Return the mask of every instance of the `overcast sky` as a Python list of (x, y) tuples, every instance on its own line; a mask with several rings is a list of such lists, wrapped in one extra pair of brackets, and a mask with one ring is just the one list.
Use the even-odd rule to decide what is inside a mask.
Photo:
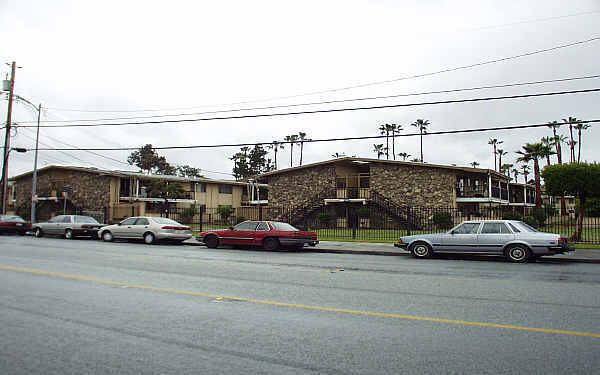
[[(14, 93), (48, 108), (42, 118), (46, 125), (70, 124), (53, 121), (150, 116), (382, 96), (575, 77), (600, 74), (600, 41), (468, 69), (359, 88), (302, 96), (298, 95), (427, 73), (516, 55), (600, 36), (600, 0), (488, 1), (180, 1), (50, 1), (0, 0), (0, 56), (2, 80), (10, 70), (5, 62), (18, 61)], [(417, 131), (408, 125), (419, 118), (430, 120), (432, 131), (541, 123), (573, 116), (585, 120), (600, 119), (600, 93), (588, 93), (549, 97), (275, 117), (113, 127), (47, 128), (40, 130), (40, 147), (68, 147), (64, 143), (83, 148), (110, 147), (137, 147), (151, 142), (156, 147), (275, 141), (302, 131), (313, 139), (377, 135), (380, 123), (403, 124), (405, 134)], [(547, 128), (424, 137), (424, 158), (428, 163), (466, 165), (476, 160), (485, 168), (494, 168), (489, 138), (503, 139), (502, 148), (510, 153), (503, 161), (512, 163), (520, 146), (552, 134)], [(560, 83), (345, 103), (181, 117), (192, 118), (392, 104), (598, 88), (599, 78)], [(113, 169), (133, 169), (124, 163), (130, 151), (101, 151), (98, 155), (85, 152), (40, 151), (40, 165), (79, 165)], [(239, 148), (227, 148), (159, 151), (171, 164), (187, 164), (209, 171), (230, 173), (233, 166), (230, 158)], [(336, 152), (363, 157), (376, 157), (372, 145), (385, 139), (305, 144), (303, 163), (324, 161)], [(584, 132), (582, 160), (600, 160), (600, 124)], [(10, 153), (10, 176), (33, 170), (33, 153)], [(36, 119), (36, 112), (25, 103), (15, 103), (12, 122), (25, 125)], [(35, 129), (18, 128), (10, 143), (14, 147), (34, 147)], [(419, 137), (397, 138), (395, 151), (419, 155)], [(290, 151), (288, 146), (278, 154), (278, 167), (289, 167)], [(1, 100), (0, 115), (5, 122), (7, 101)], [(224, 174), (204, 172), (210, 178), (233, 178)], [(294, 147), (294, 165), (298, 164), (298, 148)]]

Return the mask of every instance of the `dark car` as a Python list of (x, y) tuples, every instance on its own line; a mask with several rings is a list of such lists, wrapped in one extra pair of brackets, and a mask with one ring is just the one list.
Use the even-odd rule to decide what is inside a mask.
[(0, 215), (0, 233), (16, 233), (20, 235), (25, 235), (27, 231), (31, 231), (31, 223), (27, 222), (19, 216), (13, 215)]
[(100, 224), (97, 220), (90, 216), (76, 215), (59, 215), (45, 222), (37, 223), (32, 226), (36, 237), (41, 237), (44, 235), (60, 235), (67, 239), (84, 236), (96, 239), (99, 228), (105, 224)]
[(281, 247), (303, 248), (306, 245), (314, 246), (319, 243), (316, 232), (302, 231), (287, 223), (271, 221), (246, 221), (224, 230), (217, 230), (201, 232), (196, 238), (199, 241), (205, 243), (208, 248), (215, 248), (221, 245), (233, 245), (258, 246), (262, 247), (266, 250), (273, 251)]
[(573, 247), (569, 246), (567, 237), (557, 234), (540, 232), (523, 222), (511, 220), (475, 220), (463, 222), (446, 233), (428, 234), (422, 234), (402, 237), (393, 245), (409, 251), (415, 258), (427, 258), (437, 253), (460, 253), (504, 256), (510, 261), (520, 263), (543, 256), (559, 254), (574, 251)]

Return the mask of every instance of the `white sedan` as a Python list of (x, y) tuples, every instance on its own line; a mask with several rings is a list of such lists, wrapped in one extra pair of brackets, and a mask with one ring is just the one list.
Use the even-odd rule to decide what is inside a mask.
[(98, 232), (98, 237), (107, 242), (113, 241), (115, 239), (143, 239), (146, 244), (151, 244), (157, 241), (171, 241), (180, 243), (188, 239), (192, 238), (191, 228), (168, 218), (152, 217), (130, 217), (117, 224), (102, 227)]

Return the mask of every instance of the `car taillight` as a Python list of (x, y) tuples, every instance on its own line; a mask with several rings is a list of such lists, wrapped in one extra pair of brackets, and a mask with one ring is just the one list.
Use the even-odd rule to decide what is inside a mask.
[(399, 240), (398, 238), (398, 243), (402, 243), (403, 242), (401, 238)]
[(562, 237), (558, 239), (558, 244), (563, 244), (567, 243), (567, 239)]

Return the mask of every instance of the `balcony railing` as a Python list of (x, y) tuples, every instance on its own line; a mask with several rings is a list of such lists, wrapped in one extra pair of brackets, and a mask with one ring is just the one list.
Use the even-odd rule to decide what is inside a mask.
[(457, 192), (457, 197), (462, 198), (488, 198), (488, 190), (486, 186), (473, 187), (469, 186), (457, 186), (456, 190)]
[(370, 188), (363, 188), (348, 187), (344, 188), (336, 188), (336, 194), (335, 198), (340, 199), (370, 199), (371, 195), (370, 192)]

